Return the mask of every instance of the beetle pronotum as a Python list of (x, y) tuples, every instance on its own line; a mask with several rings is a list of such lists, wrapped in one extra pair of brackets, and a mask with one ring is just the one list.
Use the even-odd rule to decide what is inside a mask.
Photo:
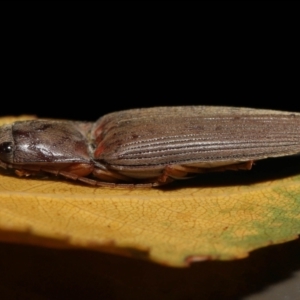
[(62, 176), (96, 186), (157, 186), (198, 173), (213, 171), (251, 169), (253, 161), (271, 157), (277, 157), (300, 153), (300, 114), (281, 111), (226, 107), (194, 106), (184, 107), (162, 107), (126, 110), (105, 115), (94, 123), (70, 121), (40, 120), (22, 121), (0, 127), (0, 167), (14, 169), (18, 176), (28, 176), (44, 172)]

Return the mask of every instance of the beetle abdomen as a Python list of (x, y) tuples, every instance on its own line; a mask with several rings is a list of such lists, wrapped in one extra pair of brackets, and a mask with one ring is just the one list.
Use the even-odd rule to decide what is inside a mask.
[(197, 116), (193, 113), (189, 115), (184, 114), (175, 116), (167, 113), (159, 114), (159, 107), (156, 114), (145, 114), (139, 115), (138, 109), (135, 116), (134, 111), (126, 118), (121, 118), (110, 116), (109, 121), (100, 119), (97, 128), (101, 128), (101, 133), (96, 143), (95, 159), (103, 161), (113, 169), (119, 170), (141, 168), (145, 167), (159, 169), (163, 166), (175, 164), (216, 166), (222, 162), (230, 164), (237, 162), (262, 159), (268, 157), (272, 157), (300, 153), (300, 118), (298, 114), (286, 113), (254, 114), (257, 110), (248, 110), (246, 114), (224, 113), (220, 115)]

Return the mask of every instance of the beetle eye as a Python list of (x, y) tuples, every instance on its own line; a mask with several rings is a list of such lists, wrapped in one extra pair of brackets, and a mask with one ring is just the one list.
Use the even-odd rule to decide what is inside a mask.
[(4, 142), (0, 144), (0, 153), (5, 154), (11, 153), (13, 150), (13, 143), (11, 142)]

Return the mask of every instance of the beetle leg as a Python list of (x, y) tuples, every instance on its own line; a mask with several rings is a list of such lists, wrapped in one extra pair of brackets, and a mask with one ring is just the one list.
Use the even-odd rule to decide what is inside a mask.
[(57, 175), (61, 175), (71, 179), (77, 180), (78, 177), (83, 177), (89, 175), (93, 170), (93, 166), (89, 164), (85, 164), (80, 163), (76, 164), (73, 164), (66, 167), (62, 168), (55, 169), (50, 167), (40, 167), (39, 170), (45, 172), (53, 174), (57, 176)]
[(137, 184), (123, 183), (105, 182), (96, 180), (90, 178), (77, 176), (76, 174), (65, 172), (67, 171), (59, 171), (49, 170), (50, 173), (57, 175), (61, 175), (65, 177), (66, 178), (83, 182), (92, 186), (104, 187), (108, 187), (112, 188), (116, 187), (121, 188), (149, 188), (154, 186), (158, 185), (154, 183), (141, 183)]
[[(150, 183), (141, 183), (137, 184), (123, 183), (118, 183), (112, 182), (119, 180), (128, 181), (132, 180), (128, 177), (111, 171), (106, 170), (96, 169), (93, 170), (93, 166), (88, 165), (84, 164), (75, 164), (63, 169), (56, 170), (49, 168), (42, 168), (39, 170), (56, 175), (60, 175), (66, 178), (74, 180), (83, 182), (92, 186), (109, 187), (115, 187), (132, 188), (137, 187), (141, 188), (145, 187), (151, 187), (156, 184)], [(100, 181), (83, 176), (89, 175), (93, 171), (93, 175), (100, 179), (104, 180), (108, 180), (110, 182)]]
[(0, 160), (0, 167), (6, 169), (9, 167), (8, 164), (5, 163)]
[(92, 185), (96, 185), (95, 180), (89, 179), (84, 176), (86, 176), (90, 174), (93, 170), (93, 165), (87, 164), (77, 163), (79, 164), (73, 164), (68, 166), (64, 168), (56, 169), (54, 169), (50, 167), (41, 167), (34, 171), (34, 167), (30, 167), (29, 170), (19, 170), (20, 174), (24, 176), (24, 175), (28, 176), (32, 174), (35, 174), (41, 171), (44, 172), (52, 174), (56, 176), (60, 175), (65, 177), (66, 178), (74, 180), (79, 180)]
[(78, 163), (76, 164), (71, 164), (71, 165), (67, 167), (62, 169), (62, 171), (69, 173), (75, 174), (79, 177), (84, 177), (92, 173), (94, 166), (90, 164)]
[(93, 170), (93, 175), (98, 178), (104, 181), (112, 182), (123, 181), (132, 181), (132, 178), (129, 177), (109, 170), (105, 170), (99, 169), (98, 168)]
[[(224, 165), (219, 167), (205, 168), (201, 167), (197, 167), (181, 165), (168, 166), (168, 168), (169, 172), (171, 167), (172, 168), (171, 175), (173, 174), (176, 176), (176, 172), (174, 170), (178, 171), (178, 174), (180, 175), (179, 171), (181, 171), (185, 177), (184, 173), (188, 174), (189, 173), (199, 173), (216, 172), (220, 172), (228, 170), (248, 170), (252, 169), (253, 161), (246, 161), (248, 162), (243, 162), (235, 164)], [(177, 177), (181, 177), (179, 176), (177, 176)]]
[(103, 182), (97, 181), (97, 186), (104, 187), (110, 187), (127, 188), (150, 188), (154, 186), (157, 186), (157, 184), (153, 183), (140, 183), (136, 184), (128, 183), (119, 183)]
[(216, 172), (220, 172), (228, 170), (248, 170), (252, 169), (253, 161), (246, 161), (248, 162), (244, 162), (236, 164), (232, 164), (219, 167), (211, 168), (205, 168), (188, 166), (180, 165), (170, 165), (166, 166), (162, 173), (157, 179), (157, 183), (168, 183), (174, 180), (175, 179), (182, 179), (187, 178), (187, 176), (191, 173), (197, 173)]
[(39, 172), (37, 171), (33, 171), (32, 169), (32, 171), (21, 169), (16, 169), (15, 172), (16, 175), (20, 177), (28, 177), (32, 175), (35, 175)]
[(157, 178), (156, 183), (166, 184), (173, 181), (176, 178), (182, 178), (186, 176), (188, 174), (180, 168), (181, 167), (180, 165), (178, 169), (177, 166), (178, 165), (169, 165), (165, 167), (161, 175)]

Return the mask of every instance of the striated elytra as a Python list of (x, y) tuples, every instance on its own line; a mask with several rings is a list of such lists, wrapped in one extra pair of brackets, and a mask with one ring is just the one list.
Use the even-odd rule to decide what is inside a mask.
[(0, 127), (0, 166), (7, 169), (13, 169), (18, 176), (37, 175), (44, 172), (62, 176), (96, 186), (133, 186), (142, 187), (163, 185), (175, 179), (182, 179), (197, 173), (228, 170), (251, 169), (253, 161), (271, 157), (276, 157), (296, 154), (300, 152), (300, 113), (245, 108), (198, 106), (183, 106), (181, 107), (160, 107), (126, 110), (105, 115), (94, 123), (88, 122), (45, 120), (20, 121)]

